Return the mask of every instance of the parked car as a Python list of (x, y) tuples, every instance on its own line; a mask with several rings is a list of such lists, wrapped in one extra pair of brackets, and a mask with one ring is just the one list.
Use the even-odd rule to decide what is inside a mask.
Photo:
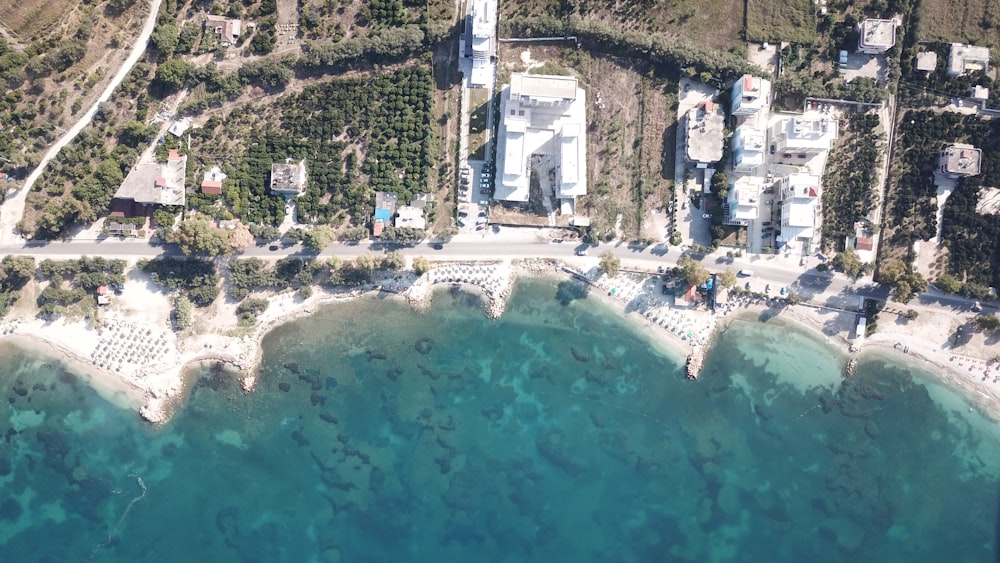
[(770, 284), (767, 284), (765, 288), (765, 292), (770, 294), (771, 288)]
[(771, 226), (772, 224), (772, 222), (768, 221), (762, 223), (762, 226), (767, 227)]
[(780, 294), (781, 296), (785, 296), (787, 293), (787, 288), (783, 286), (783, 287), (780, 288)]
[(769, 205), (773, 204), (773, 200), (767, 200), (763, 203), (765, 203), (765, 205)]
[(279, 248), (279, 246), (277, 245), (271, 245), (268, 247), (269, 251), (277, 251)]
[(476, 230), (479, 231), (483, 230), (486, 228), (486, 224), (479, 224), (476, 226)]
[(705, 219), (710, 219), (711, 217), (711, 215), (707, 213), (705, 213), (701, 216)]
[(587, 249), (581, 249), (576, 251), (576, 255), (579, 256), (587, 256), (588, 252)]
[(489, 194), (490, 192), (491, 191), (487, 188), (483, 188), (485, 189), (481, 189), (480, 192), (482, 194)]
[(738, 271), (738, 276), (743, 277), (752, 277), (754, 272), (752, 270), (746, 269), (742, 269)]

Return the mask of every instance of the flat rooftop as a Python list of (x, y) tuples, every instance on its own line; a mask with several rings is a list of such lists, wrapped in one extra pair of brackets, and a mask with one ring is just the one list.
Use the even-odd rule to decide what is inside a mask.
[(270, 188), (272, 192), (288, 194), (300, 194), (304, 192), (305, 180), (305, 170), (304, 163), (273, 163), (271, 171), (271, 177)]
[(862, 45), (874, 47), (892, 47), (895, 42), (895, 32), (896, 24), (895, 20), (873, 19), (865, 19), (861, 25), (861, 39)]
[(989, 48), (977, 46), (952, 43), (950, 47), (947, 73), (953, 75), (957, 75), (972, 71), (984, 71), (988, 69), (990, 53)]
[(514, 97), (525, 96), (533, 98), (551, 98), (571, 100), (576, 98), (577, 88), (577, 78), (568, 76), (534, 75), (523, 73), (513, 73), (511, 77), (510, 95)]
[(948, 147), (942, 152), (941, 163), (943, 171), (947, 173), (970, 176), (979, 174), (981, 169), (981, 162), (982, 150), (968, 144), (955, 144)]
[(694, 162), (707, 163), (717, 162), (722, 158), (724, 145), (724, 129), (725, 117), (723, 111), (716, 105), (709, 102), (704, 106), (691, 110), (687, 114), (686, 138), (685, 142), (688, 159)]
[(927, 51), (916, 54), (916, 69), (920, 71), (931, 72), (936, 71), (937, 61), (937, 53), (934, 51)]

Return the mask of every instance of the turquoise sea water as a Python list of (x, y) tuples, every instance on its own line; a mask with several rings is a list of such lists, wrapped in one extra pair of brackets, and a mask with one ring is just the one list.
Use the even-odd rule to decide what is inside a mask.
[(156, 429), (140, 423), (134, 413), (109, 404), (57, 365), (6, 347), (1, 351), (0, 390), (7, 399), (0, 408), (0, 561), (913, 561), (985, 561), (995, 559), (1000, 479), (1000, 432), (951, 392), (889, 358), (869, 357), (849, 382), (839, 380), (840, 357), (820, 340), (777, 322), (735, 322), (718, 340), (699, 382), (683, 381), (678, 359), (656, 349), (641, 331), (570, 283), (523, 282), (501, 321), (485, 320), (479, 299), (463, 293), (439, 293), (430, 312), (421, 316), (394, 302), (372, 299), (331, 306), (313, 317), (277, 328), (266, 340), (259, 391), (244, 396), (232, 375), (202, 372), (185, 408), (170, 424)]

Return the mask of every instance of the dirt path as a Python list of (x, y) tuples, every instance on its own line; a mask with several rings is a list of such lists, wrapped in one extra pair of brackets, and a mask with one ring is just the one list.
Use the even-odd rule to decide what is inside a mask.
[(32, 171), (19, 191), (5, 201), (0, 210), (0, 241), (7, 243), (14, 243), (20, 240), (21, 235), (13, 231), (23, 215), (27, 195), (34, 183), (38, 180), (48, 164), (57, 156), (61, 149), (70, 143), (94, 117), (100, 104), (108, 100), (113, 92), (128, 74), (144, 53), (149, 39), (155, 25), (157, 16), (162, 0), (150, 0), (150, 11), (140, 34), (135, 41), (131, 52), (95, 103), (81, 117), (45, 154), (36, 168)]

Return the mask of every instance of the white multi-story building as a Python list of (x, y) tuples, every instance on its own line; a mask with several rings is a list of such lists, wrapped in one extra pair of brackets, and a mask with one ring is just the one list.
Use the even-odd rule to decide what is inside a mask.
[(736, 128), (732, 141), (734, 170), (741, 172), (749, 172), (764, 164), (765, 158), (765, 136), (763, 132), (749, 124), (743, 124)]
[(726, 209), (726, 223), (734, 225), (747, 225), (749, 221), (758, 219), (760, 212), (760, 202), (761, 194), (765, 186), (765, 179), (758, 176), (739, 176), (731, 185), (727, 196)]
[(731, 114), (739, 116), (755, 115), (763, 109), (769, 107), (771, 92), (771, 82), (765, 79), (745, 74), (733, 85), (731, 97)]
[(799, 242), (810, 243), (815, 236), (815, 230), (818, 225), (821, 191), (820, 176), (806, 173), (796, 173), (784, 178), (782, 189), (781, 226), (780, 234), (778, 238), (779, 242)]
[(895, 42), (895, 32), (897, 25), (896, 19), (878, 19), (870, 18), (864, 20), (859, 26), (859, 35), (858, 52), (869, 54), (881, 54), (886, 52), (894, 46)]
[(970, 144), (956, 144), (951, 145), (941, 152), (939, 159), (939, 167), (940, 173), (951, 178), (955, 178), (973, 176), (980, 174), (982, 157), (982, 150)]
[(464, 37), (465, 56), (472, 61), (472, 70), (470, 78), (470, 85), (474, 87), (492, 87), (494, 72), (494, 63), (497, 53), (497, 41), (496, 37), (497, 19), (497, 5), (496, 0), (474, 0), (469, 3), (466, 19), (466, 27)]
[(530, 163), (532, 156), (547, 156), (549, 161), (558, 161), (554, 167), (556, 183), (555, 192), (564, 213), (575, 213), (575, 198), (587, 194), (586, 143), (586, 108), (585, 93), (574, 77), (523, 74), (516, 73), (511, 75), (511, 83), (503, 88), (501, 95), (501, 117), (498, 135), (497, 156), (498, 162), (494, 198), (502, 201), (525, 202), (529, 199)]
[(829, 150), (838, 136), (838, 125), (837, 120), (821, 114), (808, 115), (797, 117), (792, 117), (780, 120), (772, 126), (771, 139), (778, 153), (789, 153), (788, 159), (799, 155), (812, 156)]

